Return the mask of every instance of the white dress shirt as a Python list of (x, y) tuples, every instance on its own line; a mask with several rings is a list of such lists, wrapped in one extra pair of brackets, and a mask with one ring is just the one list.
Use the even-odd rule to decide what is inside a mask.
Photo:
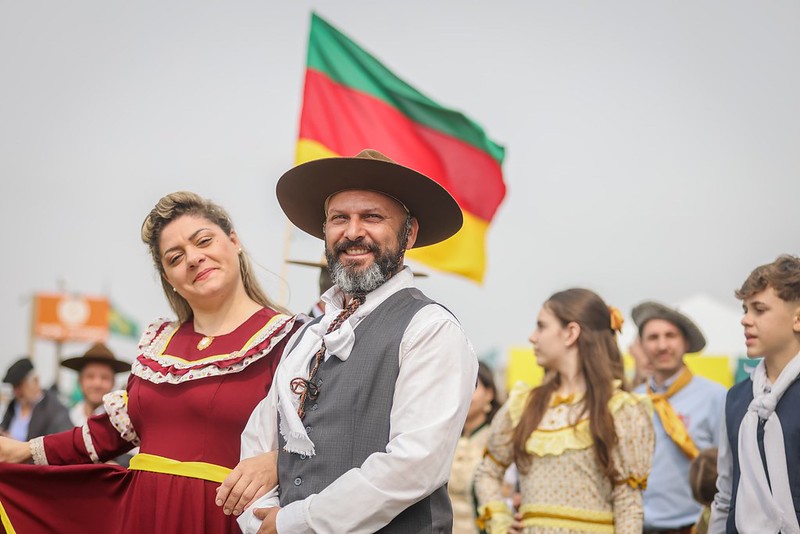
[[(282, 508), (277, 517), (278, 533), (347, 532), (376, 532), (409, 506), (430, 494), (448, 480), (453, 457), (475, 386), (477, 373), (477, 357), (461, 326), (453, 316), (439, 305), (428, 305), (421, 309), (411, 320), (402, 338), (399, 351), (399, 370), (390, 418), (391, 428), (386, 451), (371, 454), (360, 467), (349, 470), (321, 492)], [(272, 387), (268, 396), (255, 409), (242, 435), (242, 459), (277, 448), (280, 439), (277, 429), (277, 406), (286, 406), (285, 399), (277, 398), (285, 388)], [(413, 274), (406, 268), (367, 296), (366, 300), (343, 328), (345, 337), (372, 311), (397, 291), (413, 286)], [(298, 359), (307, 370), (307, 363), (320, 346), (324, 330), (308, 328), (298, 346), (296, 337), (289, 342), (288, 350), (279, 366), (276, 381), (284, 378), (280, 367), (296, 368)], [(256, 533), (261, 523), (253, 514), (252, 509), (279, 505), (277, 488), (258, 500), (238, 518), (238, 522), (245, 534)], [(322, 296), (327, 308), (322, 323), (329, 324), (343, 307), (344, 294), (335, 286)], [(343, 359), (350, 354), (340, 348), (334, 354)], [(338, 339), (339, 346), (353, 346), (349, 341)]]

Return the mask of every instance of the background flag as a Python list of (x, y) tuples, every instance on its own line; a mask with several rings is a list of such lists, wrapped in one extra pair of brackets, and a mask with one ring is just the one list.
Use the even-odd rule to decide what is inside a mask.
[(139, 330), (135, 321), (121, 314), (117, 308), (112, 304), (109, 308), (108, 323), (110, 333), (124, 337), (139, 338)]
[(332, 156), (353, 156), (365, 148), (376, 149), (402, 164), (429, 176), (446, 188), (459, 204), (464, 216), (464, 226), (459, 233), (442, 243), (409, 251), (409, 257), (438, 269), (460, 274), (479, 282), (483, 279), (486, 264), (485, 243), (487, 229), (505, 194), (501, 165), (504, 158), (504, 148), (489, 139), (481, 127), (461, 113), (439, 105), (396, 76), (376, 59), (316, 14), (312, 15), (296, 163)]

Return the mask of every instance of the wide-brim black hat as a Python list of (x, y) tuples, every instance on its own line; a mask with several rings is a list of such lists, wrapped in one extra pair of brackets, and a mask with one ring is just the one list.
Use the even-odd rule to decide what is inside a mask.
[(640, 335), (645, 324), (650, 320), (655, 319), (662, 319), (674, 324), (682, 331), (687, 342), (687, 352), (691, 353), (700, 351), (706, 346), (706, 341), (704, 336), (698, 326), (687, 316), (677, 310), (660, 303), (653, 301), (646, 301), (634, 307), (631, 314), (633, 319), (639, 330)]
[(287, 171), (279, 180), (276, 187), (278, 201), (289, 220), (299, 228), (317, 238), (324, 239), (325, 203), (332, 194), (347, 190), (369, 190), (384, 194), (399, 201), (420, 224), (414, 247), (422, 247), (440, 242), (454, 235), (463, 225), (463, 216), (458, 204), (444, 188), (432, 179), (412, 169), (399, 164), (377, 151), (368, 149), (352, 157), (338, 157), (318, 159), (301, 164)]
[(89, 348), (83, 355), (77, 356), (64, 360), (60, 365), (80, 372), (87, 363), (102, 363), (108, 365), (113, 369), (114, 373), (126, 372), (131, 370), (131, 364), (117, 359), (110, 349), (104, 343), (96, 343)]

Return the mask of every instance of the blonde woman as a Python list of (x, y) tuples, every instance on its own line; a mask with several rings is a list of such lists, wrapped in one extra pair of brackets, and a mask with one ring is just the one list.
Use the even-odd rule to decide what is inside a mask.
[[(24, 442), (0, 438), (0, 461), (23, 463), (33, 460), (37, 465), (0, 464), (0, 519), (8, 532), (239, 533), (235, 518), (216, 505), (218, 486), (240, 460), (240, 435), (253, 408), (266, 396), (285, 344), (297, 327), (294, 317), (281, 313), (260, 288), (228, 214), (216, 204), (191, 192), (178, 192), (162, 197), (146, 218), (140, 230), (177, 320), (157, 320), (142, 336), (126, 390), (105, 395), (106, 414), (93, 416), (81, 428)], [(130, 462), (130, 470), (101, 463), (139, 446), (141, 451)], [(248, 487), (251, 496), (270, 483), (265, 478)], [(266, 457), (264, 470), (275, 470)]]

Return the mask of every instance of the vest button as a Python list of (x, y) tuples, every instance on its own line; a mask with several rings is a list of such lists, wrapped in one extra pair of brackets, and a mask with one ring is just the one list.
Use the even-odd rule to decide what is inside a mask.
[(313, 411), (316, 411), (318, 408), (318, 404), (316, 403), (312, 405), (310, 409)]
[(302, 479), (299, 477), (298, 477), (293, 480), (295, 486), (300, 486), (302, 483)]
[(310, 433), (312, 429), (312, 427), (311, 426), (307, 426), (305, 429), (307, 433)]
[(322, 378), (318, 378), (317, 380), (317, 384), (320, 385), (323, 383), (323, 379)]
[(307, 455), (303, 453), (300, 454), (300, 459), (303, 460), (305, 460), (307, 457)]

